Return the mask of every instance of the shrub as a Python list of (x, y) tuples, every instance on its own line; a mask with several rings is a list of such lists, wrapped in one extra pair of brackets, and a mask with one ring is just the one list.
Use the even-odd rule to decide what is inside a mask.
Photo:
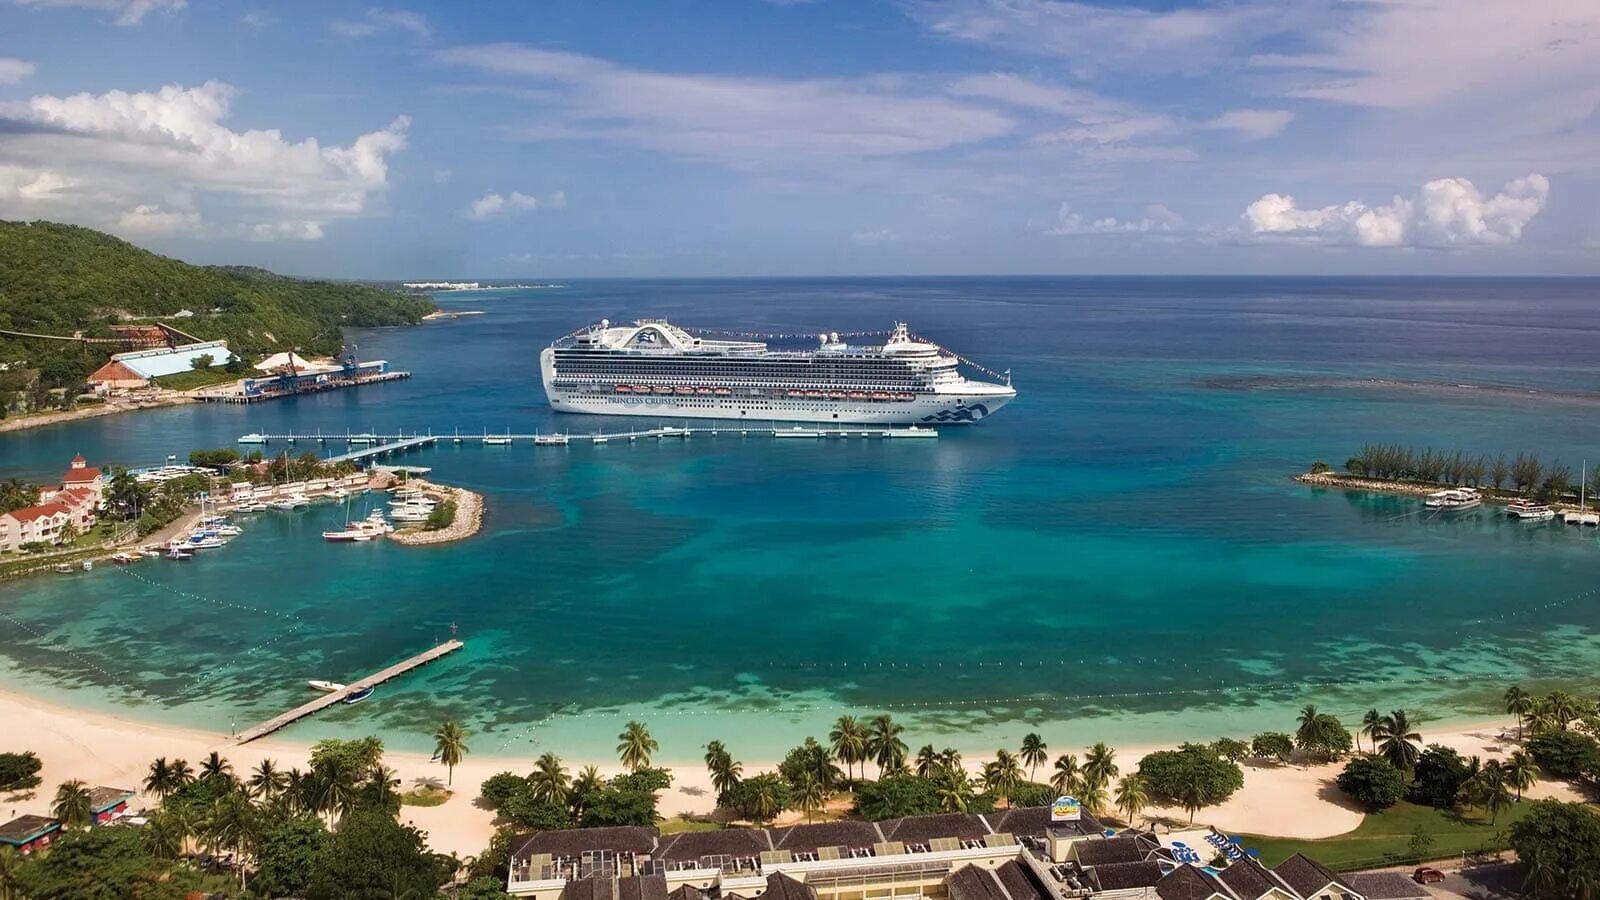
[(1250, 756), (1252, 752), (1251, 746), (1243, 741), (1230, 738), (1220, 738), (1212, 743), (1211, 749), (1223, 758), (1236, 763)]
[(1472, 772), (1467, 761), (1454, 749), (1435, 744), (1427, 747), (1418, 758), (1408, 796), (1415, 803), (1442, 808), (1452, 807), (1457, 803), (1461, 787), (1470, 779)]
[(1561, 779), (1569, 779), (1600, 776), (1600, 743), (1593, 737), (1575, 732), (1561, 731), (1552, 731), (1539, 734), (1528, 740), (1528, 751), (1543, 772), (1548, 776)]
[(1405, 790), (1403, 775), (1391, 762), (1381, 757), (1358, 757), (1347, 764), (1336, 780), (1339, 789), (1370, 811), (1377, 812), (1392, 806), (1400, 800)]
[(497, 809), (514, 795), (528, 789), (528, 779), (507, 771), (494, 775), (484, 781), (480, 789), (480, 794), (489, 808)]
[(942, 810), (936, 786), (931, 781), (911, 775), (889, 775), (877, 781), (864, 783), (858, 787), (855, 797), (855, 813), (866, 819), (877, 821), (907, 816), (936, 814)]
[(1049, 784), (1032, 782), (1020, 782), (1010, 793), (1008, 800), (1013, 807), (1032, 807), (1049, 806), (1058, 794)]
[(41, 780), (38, 774), (43, 764), (32, 751), (18, 753), (12, 752), (0, 753), (0, 791), (13, 791), (30, 789), (38, 786)]
[(1280, 762), (1286, 762), (1291, 758), (1294, 747), (1292, 739), (1288, 734), (1277, 732), (1264, 732), (1255, 736), (1251, 742), (1251, 752), (1255, 757), (1275, 759)]
[(1310, 473), (1315, 475), (1324, 474), (1332, 471), (1332, 467), (1326, 462), (1318, 460), (1313, 462), (1310, 467)]

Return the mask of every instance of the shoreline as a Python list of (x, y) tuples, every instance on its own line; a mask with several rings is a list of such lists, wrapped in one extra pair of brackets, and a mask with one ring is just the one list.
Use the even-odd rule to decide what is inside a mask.
[(485, 505), (483, 496), (467, 489), (414, 478), (412, 483), (426, 492), (435, 492), (455, 503), (455, 515), (449, 526), (432, 531), (423, 530), (420, 526), (416, 528), (398, 529), (388, 535), (389, 540), (404, 546), (431, 546), (464, 540), (478, 533), (482, 528)]
[[(7, 797), (12, 812), (47, 814), (55, 785), (71, 778), (140, 792), (136, 807), (154, 802), (140, 790), (150, 761), (159, 756), (197, 760), (214, 750), (226, 757), (242, 778), (262, 760), (270, 758), (281, 767), (305, 765), (311, 743), (276, 734), (246, 745), (235, 744), (229, 735), (144, 720), (127, 713), (76, 708), (9, 689), (0, 689), (0, 719), (9, 723), (14, 734), (28, 736), (6, 749), (35, 751), (42, 760), (41, 785), (29, 793)], [(1358, 827), (1364, 814), (1340, 801), (1331, 787), (1343, 761), (1324, 765), (1243, 763), (1245, 786), (1224, 804), (1203, 809), (1195, 820), (1238, 832), (1305, 839), (1334, 837)], [(480, 852), (494, 832), (493, 814), (476, 805), (479, 784), (500, 771), (523, 772), (533, 764), (533, 751), (509, 755), (471, 751), (455, 771), (451, 799), (438, 807), (401, 807), (400, 820), (426, 830), (433, 849), (466, 855)], [(662, 818), (713, 813), (715, 792), (703, 762), (656, 760), (673, 775), (673, 786), (658, 796)], [(1423, 732), (1424, 743), (1442, 743), (1468, 755), (1505, 756), (1515, 745), (1502, 739), (1513, 727), (1501, 717), (1441, 725)], [(397, 772), (404, 789), (448, 779), (446, 769), (424, 752), (386, 749), (383, 760)], [(1123, 774), (1132, 771), (1147, 752), (1175, 747), (1180, 739), (1171, 742), (1114, 748)], [(615, 758), (563, 758), (570, 772), (592, 761), (606, 778), (623, 771)], [(1563, 782), (1541, 782), (1528, 796), (1579, 799), (1578, 794)], [(1152, 806), (1141, 815), (1186, 823), (1186, 812)], [(776, 762), (745, 761), (746, 774), (776, 769)], [(966, 756), (967, 769), (977, 772), (987, 757)], [(1084, 753), (1082, 747), (1051, 747), (1051, 758), (1064, 752)]]
[(48, 426), (75, 422), (107, 416), (185, 405), (200, 402), (198, 398), (183, 392), (167, 392), (157, 398), (130, 402), (109, 402), (67, 410), (61, 410), (0, 420), (0, 433), (18, 432)]
[[(1306, 472), (1292, 476), (1295, 482), (1313, 487), (1335, 488), (1350, 491), (1385, 494), (1400, 496), (1424, 497), (1439, 491), (1459, 486), (1400, 481), (1350, 475), (1342, 475), (1333, 472), (1319, 473)], [(1485, 503), (1503, 506), (1522, 496), (1514, 492), (1488, 487), (1476, 487), (1482, 496)], [(1561, 501), (1553, 501), (1548, 504), (1556, 513), (1585, 511), (1594, 504), (1584, 507)]]

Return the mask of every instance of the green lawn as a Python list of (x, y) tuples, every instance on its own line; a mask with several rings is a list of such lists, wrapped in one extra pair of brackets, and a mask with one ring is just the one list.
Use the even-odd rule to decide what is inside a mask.
[(657, 826), (662, 835), (679, 833), (722, 830), (723, 826), (713, 821), (696, 820), (679, 817), (675, 817), (661, 821)]
[(1434, 839), (1425, 857), (1435, 859), (1467, 852), (1504, 849), (1510, 825), (1524, 814), (1532, 803), (1514, 805), (1501, 813), (1493, 825), (1487, 812), (1475, 809), (1464, 812), (1444, 810), (1402, 802), (1387, 810), (1366, 816), (1360, 826), (1348, 833), (1328, 839), (1306, 840), (1240, 834), (1246, 846), (1260, 849), (1262, 862), (1272, 866), (1296, 852), (1302, 852), (1335, 870), (1343, 871), (1411, 862), (1409, 846), (1415, 828), (1420, 824)]
[(204, 370), (193, 370), (155, 378), (155, 383), (161, 387), (173, 390), (186, 391), (237, 381), (248, 373), (235, 374), (227, 372), (224, 367), (214, 366)]

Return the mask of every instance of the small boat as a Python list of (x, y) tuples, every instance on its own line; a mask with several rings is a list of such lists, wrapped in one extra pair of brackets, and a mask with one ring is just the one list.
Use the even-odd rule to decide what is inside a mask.
[(130, 564), (138, 558), (127, 552), (119, 552), (110, 557), (111, 561), (117, 564), (122, 565)]
[(861, 400), (868, 399), (868, 393), (861, 391), (852, 391), (848, 393), (848, 398), (854, 400)]
[(696, 391), (691, 387), (686, 387), (680, 386), (675, 389), (675, 393), (679, 395), (694, 395)]
[(225, 542), (214, 537), (200, 536), (191, 536), (189, 540), (182, 545), (181, 549), (193, 550), (216, 549), (225, 546)]
[(1481, 496), (1478, 491), (1470, 488), (1452, 488), (1438, 491), (1428, 494), (1424, 501), (1424, 505), (1429, 508), (1444, 511), (1462, 511), (1478, 507), (1481, 503)]
[(625, 394), (633, 392), (633, 388), (629, 385), (625, 385), (619, 384), (614, 387), (614, 393), (621, 393)]
[(829, 399), (839, 400), (847, 398), (847, 393), (840, 391), (831, 391), (826, 394)]
[(827, 396), (825, 393), (819, 390), (809, 390), (804, 393), (804, 396), (808, 399), (823, 399)]
[(592, 444), (608, 444), (609, 438), (604, 435), (597, 435), (591, 438)]
[(88, 572), (93, 571), (94, 563), (92, 559), (86, 559), (82, 561), (81, 567), (83, 571)]
[(345, 704), (355, 704), (363, 701), (371, 696), (375, 690), (373, 686), (364, 687), (352, 692), (341, 701)]
[(243, 533), (242, 529), (237, 526), (229, 524), (225, 524), (216, 527), (216, 534), (226, 537), (233, 537), (241, 535)]
[(895, 400), (902, 402), (906, 402), (915, 400), (915, 395), (910, 393), (899, 393), (895, 395)]
[(673, 393), (673, 389), (671, 387), (663, 386), (657, 386), (652, 389), (655, 394), (669, 394)]
[(707, 387), (701, 387), (694, 390), (697, 395), (709, 396), (714, 394), (714, 389)]
[(55, 566), (54, 569), (57, 573), (64, 574), (70, 574), (75, 570), (70, 564), (62, 563)]
[(482, 438), (483, 445), (494, 445), (498, 446), (509, 445), (512, 443), (512, 439), (508, 436), (486, 436)]
[(311, 680), (307, 682), (310, 688), (331, 693), (345, 689), (346, 685), (334, 682), (323, 680)]
[(870, 399), (874, 401), (887, 401), (891, 399), (891, 395), (885, 392), (874, 392), (870, 394)]
[(193, 553), (178, 547), (171, 547), (164, 555), (166, 559), (173, 560), (189, 560), (193, 558)]
[(237, 443), (242, 444), (267, 444), (267, 439), (265, 435), (258, 433), (252, 433), (243, 435), (237, 439)]
[(327, 542), (357, 542), (370, 541), (374, 535), (369, 531), (352, 527), (348, 527), (342, 530), (334, 531), (323, 531), (322, 536)]
[(350, 435), (346, 442), (353, 445), (359, 444), (364, 445), (369, 445), (378, 443), (378, 439), (376, 435), (371, 433), (362, 433), (364, 434)]
[(1506, 511), (1508, 517), (1524, 521), (1544, 522), (1553, 520), (1556, 514), (1549, 505), (1525, 498), (1520, 498), (1508, 504)]
[(567, 435), (561, 434), (556, 434), (552, 435), (536, 435), (533, 440), (534, 446), (566, 446), (569, 442)]
[(725, 387), (718, 387), (714, 389), (714, 394), (718, 396), (728, 396), (732, 394), (732, 389)]

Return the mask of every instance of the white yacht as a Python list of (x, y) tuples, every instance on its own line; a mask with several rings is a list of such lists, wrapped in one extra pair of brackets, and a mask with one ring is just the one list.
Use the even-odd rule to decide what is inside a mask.
[(1477, 490), (1470, 488), (1452, 488), (1438, 491), (1428, 494), (1424, 501), (1426, 507), (1443, 511), (1458, 511), (1471, 509), (1480, 506), (1482, 501), (1481, 495)]
[(1524, 521), (1549, 521), (1555, 518), (1555, 512), (1549, 505), (1526, 498), (1519, 498), (1508, 504), (1506, 511), (1508, 517)]
[(897, 323), (881, 346), (843, 343), (836, 333), (822, 334), (811, 349), (775, 350), (756, 340), (716, 340), (698, 337), (662, 319), (644, 319), (627, 326), (613, 326), (607, 319), (555, 342), (539, 354), (543, 385), (553, 410), (572, 413), (851, 424), (967, 424), (990, 416), (1017, 396), (1008, 375), (995, 376), (999, 381), (973, 380), (962, 375), (958, 366), (969, 362), (942, 347), (912, 336), (904, 323)]

